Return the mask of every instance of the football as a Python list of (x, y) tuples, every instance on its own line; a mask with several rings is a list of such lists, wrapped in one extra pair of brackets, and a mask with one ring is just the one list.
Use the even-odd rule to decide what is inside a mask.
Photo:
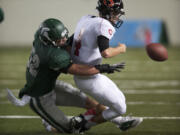
[(164, 61), (168, 59), (168, 54), (167, 50), (162, 44), (158, 43), (153, 43), (146, 45), (146, 51), (148, 55), (152, 60), (159, 61)]

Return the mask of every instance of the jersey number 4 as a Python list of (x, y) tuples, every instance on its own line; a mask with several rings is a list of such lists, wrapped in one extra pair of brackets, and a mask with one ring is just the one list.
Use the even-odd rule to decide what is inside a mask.
[(75, 50), (74, 55), (79, 56), (79, 50), (81, 47), (81, 41), (79, 40), (80, 41), (76, 41), (75, 44)]

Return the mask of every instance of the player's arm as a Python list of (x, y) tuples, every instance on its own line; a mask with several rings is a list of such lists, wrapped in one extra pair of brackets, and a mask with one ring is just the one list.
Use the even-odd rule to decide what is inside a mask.
[(60, 61), (59, 63), (57, 62), (53, 63), (52, 61), (51, 64), (50, 69), (57, 71), (57, 72), (68, 73), (76, 75), (83, 75), (85, 76), (92, 75), (96, 74), (100, 72), (101, 71), (96, 68), (91, 66), (84, 65), (74, 64), (73, 64), (69, 61), (71, 60), (68, 60), (65, 62), (62, 61), (62, 64)]
[(119, 43), (117, 47), (114, 48), (110, 47), (109, 46), (109, 39), (106, 37), (101, 35), (99, 36), (98, 36), (97, 40), (98, 44), (101, 54), (104, 58), (110, 58), (119, 54), (122, 53), (126, 52), (126, 45), (122, 44)]
[(94, 67), (86, 65), (73, 64), (68, 68), (67, 72), (71, 74), (78, 75), (87, 75), (85, 76), (89, 75), (93, 75), (99, 73), (100, 71)]
[(112, 66), (108, 64), (104, 64), (95, 66), (96, 67), (86, 65), (74, 64), (71, 62), (70, 57), (67, 51), (66, 51), (62, 49), (56, 49), (52, 55), (51, 53), (51, 55), (48, 62), (49, 68), (58, 72), (68, 73), (78, 75), (93, 75), (99, 73), (113, 73), (114, 71), (118, 71), (123, 67), (116, 65), (112, 65)]
[(107, 64), (102, 64), (93, 66), (95, 67), (86, 65), (73, 64), (70, 66), (69, 67), (67, 71), (68, 73), (78, 75), (93, 75), (99, 73), (114, 73), (115, 71), (119, 72), (123, 69), (124, 69), (125, 64), (123, 61), (122, 63), (116, 64), (111, 64), (113, 65)]
[(90, 66), (84, 65), (73, 64), (71, 61), (71, 60), (70, 56), (66, 50), (62, 49), (54, 49), (54, 50), (49, 59), (48, 60), (49, 68), (58, 72), (68, 73), (78, 75), (91, 75), (99, 73), (100, 71), (94, 67)]

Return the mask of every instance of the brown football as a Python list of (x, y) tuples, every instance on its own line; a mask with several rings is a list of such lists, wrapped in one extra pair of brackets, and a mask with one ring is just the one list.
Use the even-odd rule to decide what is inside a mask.
[(167, 50), (162, 44), (158, 43), (153, 43), (146, 45), (146, 51), (148, 55), (152, 60), (159, 61), (164, 61), (168, 59), (168, 54)]

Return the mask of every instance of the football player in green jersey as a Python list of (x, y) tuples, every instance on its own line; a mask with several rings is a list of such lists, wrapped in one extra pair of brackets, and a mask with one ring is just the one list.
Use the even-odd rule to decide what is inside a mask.
[[(119, 65), (110, 65), (106, 64), (102, 65), (98, 65), (94, 67), (91, 66), (75, 64), (71, 63), (71, 59), (69, 54), (66, 49), (66, 45), (68, 37), (68, 31), (61, 21), (51, 18), (42, 22), (40, 27), (35, 34), (33, 45), (30, 57), (27, 65), (26, 74), (26, 83), (24, 87), (20, 90), (19, 97), (26, 103), (30, 102), (30, 106), (34, 112), (35, 112), (43, 119), (60, 132), (67, 133), (73, 133), (76, 125), (72, 119), (68, 118), (57, 106), (74, 106), (86, 108), (88, 109), (94, 107), (92, 106), (97, 105), (97, 102), (90, 99), (83, 93), (72, 87), (71, 85), (61, 81), (57, 81), (57, 77), (62, 73), (67, 73), (81, 75), (92, 75), (101, 72), (113, 73), (115, 71), (119, 70), (125, 66)], [(20, 102), (20, 105), (24, 103)], [(8, 98), (11, 100), (13, 98)]]

